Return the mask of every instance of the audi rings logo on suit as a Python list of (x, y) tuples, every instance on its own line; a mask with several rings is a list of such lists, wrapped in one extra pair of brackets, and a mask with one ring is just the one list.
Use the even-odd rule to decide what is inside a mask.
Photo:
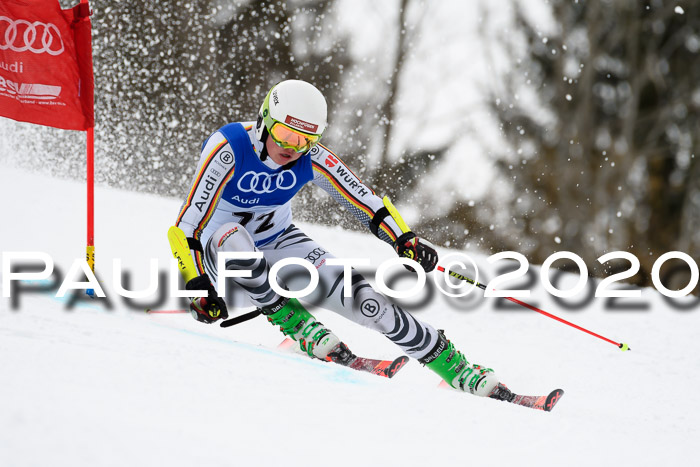
[(321, 257), (327, 253), (323, 248), (318, 247), (313, 250), (306, 255), (304, 259), (311, 263), (311, 264), (316, 265), (316, 261), (317, 261), (322, 258)]
[(237, 185), (238, 189), (242, 192), (260, 194), (271, 193), (277, 190), (290, 190), (296, 185), (297, 181), (295, 173), (289, 170), (285, 170), (281, 172), (270, 174), (249, 171), (243, 174), (240, 178)]
[(28, 51), (37, 54), (46, 53), (50, 55), (55, 56), (62, 54), (65, 49), (63, 41), (58, 27), (51, 23), (43, 23), (39, 21), (30, 22), (23, 19), (13, 19), (6, 16), (0, 16), (0, 50), (8, 50), (19, 53)]

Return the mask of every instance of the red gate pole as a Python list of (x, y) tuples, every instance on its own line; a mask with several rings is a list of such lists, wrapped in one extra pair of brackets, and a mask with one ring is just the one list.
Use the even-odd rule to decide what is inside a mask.
[[(87, 225), (86, 258), (87, 263), (94, 274), (95, 268), (94, 224), (94, 121), (93, 125), (86, 130), (86, 172), (87, 194), (87, 206), (86, 221)], [(89, 11), (89, 0), (81, 0), (80, 3), (86, 5)], [(94, 297), (94, 289), (87, 289), (87, 294)], [(87, 12), (88, 16), (92, 13)]]
[(94, 128), (92, 127), (87, 129), (87, 155), (86, 159), (87, 185), (87, 235), (86, 260), (93, 273), (95, 268), (94, 225)]

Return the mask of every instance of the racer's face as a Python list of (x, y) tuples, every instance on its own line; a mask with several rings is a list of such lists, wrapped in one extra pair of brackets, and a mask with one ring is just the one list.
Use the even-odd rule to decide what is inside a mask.
[(302, 152), (297, 152), (292, 149), (288, 148), (283, 148), (276, 144), (272, 138), (268, 136), (266, 143), (266, 148), (269, 156), (271, 160), (280, 165), (284, 165), (297, 160), (305, 153)]

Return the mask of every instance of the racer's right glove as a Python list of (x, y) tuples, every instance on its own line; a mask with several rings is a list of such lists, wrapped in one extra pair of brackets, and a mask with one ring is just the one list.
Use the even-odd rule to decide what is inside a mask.
[(193, 317), (198, 321), (210, 324), (220, 319), (224, 319), (228, 318), (228, 313), (226, 305), (223, 299), (219, 297), (207, 274), (203, 274), (194, 278), (187, 282), (186, 287), (187, 290), (206, 290), (209, 294), (205, 297), (191, 298), (190, 311)]

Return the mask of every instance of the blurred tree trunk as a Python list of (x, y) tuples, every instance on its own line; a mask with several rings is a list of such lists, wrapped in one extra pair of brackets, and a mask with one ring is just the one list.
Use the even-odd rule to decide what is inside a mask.
[(393, 134), (396, 101), (398, 100), (399, 82), (403, 74), (403, 68), (408, 50), (407, 43), (408, 27), (406, 19), (410, 0), (401, 0), (397, 16), (396, 31), (396, 48), (395, 57), (388, 81), (388, 90), (379, 109), (379, 127), (384, 129), (381, 141), (379, 157), (379, 166), (373, 177), (375, 186), (380, 192), (386, 191), (392, 184), (389, 179), (393, 176), (391, 170), (386, 169), (392, 165), (389, 152)]
[[(428, 5), (416, 0), (401, 0), (398, 4), (395, 23), (392, 29), (395, 33), (395, 50), (388, 75), (385, 80), (387, 88), (380, 94), (382, 101), (378, 107), (377, 118), (373, 125), (379, 128), (378, 141), (378, 155), (367, 178), (373, 188), (380, 194), (388, 193), (396, 201), (412, 202), (412, 192), (417, 186), (421, 176), (428, 172), (430, 166), (441, 160), (452, 145), (452, 141), (438, 141), (434, 147), (427, 149), (416, 149), (410, 142), (395, 145), (394, 138), (396, 123), (396, 109), (401, 96), (401, 80), (411, 80), (406, 71), (406, 65), (413, 47), (421, 40), (421, 34)], [(417, 20), (409, 21), (409, 15), (413, 9), (417, 13)], [(423, 101), (415, 104), (430, 106), (430, 99)]]

